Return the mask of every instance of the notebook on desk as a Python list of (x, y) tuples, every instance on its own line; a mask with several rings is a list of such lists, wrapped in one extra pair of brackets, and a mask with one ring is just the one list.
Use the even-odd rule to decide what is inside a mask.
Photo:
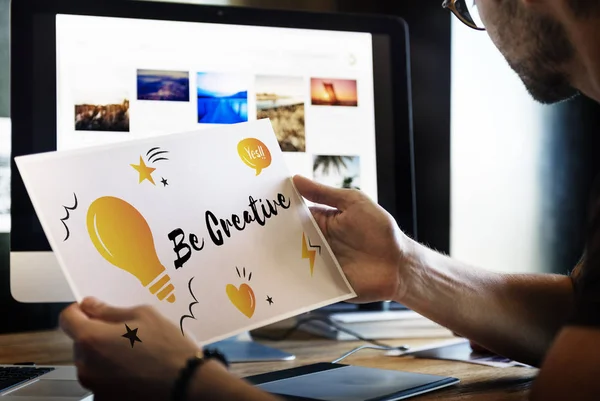
[(460, 381), (456, 378), (379, 369), (328, 363), (320, 363), (247, 377), (247, 381), (265, 391), (282, 397), (287, 400), (301, 401), (393, 401), (405, 399), (453, 385)]

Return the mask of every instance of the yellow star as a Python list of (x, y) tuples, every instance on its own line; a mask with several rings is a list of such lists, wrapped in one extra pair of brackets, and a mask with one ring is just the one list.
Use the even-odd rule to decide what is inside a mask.
[(130, 164), (133, 168), (139, 172), (139, 183), (141, 183), (145, 180), (147, 179), (149, 181), (154, 185), (155, 185), (155, 183), (152, 177), (151, 173), (157, 169), (155, 168), (147, 167), (144, 162), (141, 156), (140, 157), (139, 165)]

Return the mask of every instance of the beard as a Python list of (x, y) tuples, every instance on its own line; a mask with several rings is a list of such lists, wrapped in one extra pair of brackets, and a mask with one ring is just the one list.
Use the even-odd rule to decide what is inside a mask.
[(553, 104), (570, 99), (580, 94), (579, 92), (571, 86), (568, 79), (565, 74), (555, 71), (544, 71), (545, 67), (543, 63), (538, 60), (536, 62), (537, 66), (533, 63), (528, 64), (520, 63), (513, 63), (509, 62), (510, 67), (518, 74), (526, 89), (533, 99), (543, 104)]
[[(530, 95), (537, 101), (544, 104), (551, 104), (566, 100), (578, 95), (578, 91), (570, 84), (569, 77), (565, 70), (574, 57), (575, 51), (563, 26), (559, 23), (547, 17), (530, 15), (526, 16), (517, 10), (514, 14), (508, 18), (518, 22), (504, 26), (513, 25), (513, 29), (499, 30), (498, 32), (500, 41), (504, 44), (511, 44), (515, 51), (521, 52), (522, 57), (511, 57), (511, 51), (505, 57), (509, 65), (519, 76)], [(517, 38), (509, 36), (514, 33), (517, 28), (522, 33)]]

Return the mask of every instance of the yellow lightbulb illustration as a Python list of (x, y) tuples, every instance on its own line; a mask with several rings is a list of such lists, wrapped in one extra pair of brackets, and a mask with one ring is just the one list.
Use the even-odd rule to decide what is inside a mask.
[(149, 287), (150, 292), (156, 295), (159, 300), (165, 299), (171, 303), (175, 303), (174, 286), (170, 282), (170, 278), (157, 256), (152, 233), (146, 220), (138, 210), (127, 202), (119, 198), (106, 196), (96, 199), (89, 207), (87, 215), (87, 228), (90, 238), (100, 255), (110, 263), (136, 277), (144, 287)]

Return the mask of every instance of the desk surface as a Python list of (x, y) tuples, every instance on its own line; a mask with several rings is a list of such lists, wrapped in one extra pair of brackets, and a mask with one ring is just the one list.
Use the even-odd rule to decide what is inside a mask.
[[(409, 357), (385, 357), (382, 351), (372, 350), (362, 350), (346, 359), (342, 363), (379, 368), (403, 370), (412, 372), (451, 376), (459, 378), (461, 383), (453, 387), (419, 397), (418, 400), (477, 400), (496, 401), (527, 400), (528, 390), (537, 370), (528, 368), (494, 368), (465, 363), (447, 361), (416, 359)], [(60, 331), (37, 332), (5, 335), (0, 335), (0, 364), (7, 364), (31, 361), (41, 365), (46, 364), (72, 364), (72, 342)], [(239, 376), (246, 376), (318, 362), (331, 361), (354, 348), (364, 344), (360, 342), (338, 342), (312, 337), (306, 334), (300, 334), (291, 339), (279, 342), (265, 341), (260, 342), (295, 354), (297, 357), (295, 361), (236, 364), (232, 367), (232, 372)], [(421, 346), (441, 339), (413, 339), (407, 340), (385, 342), (394, 345), (407, 344), (411, 346)]]

